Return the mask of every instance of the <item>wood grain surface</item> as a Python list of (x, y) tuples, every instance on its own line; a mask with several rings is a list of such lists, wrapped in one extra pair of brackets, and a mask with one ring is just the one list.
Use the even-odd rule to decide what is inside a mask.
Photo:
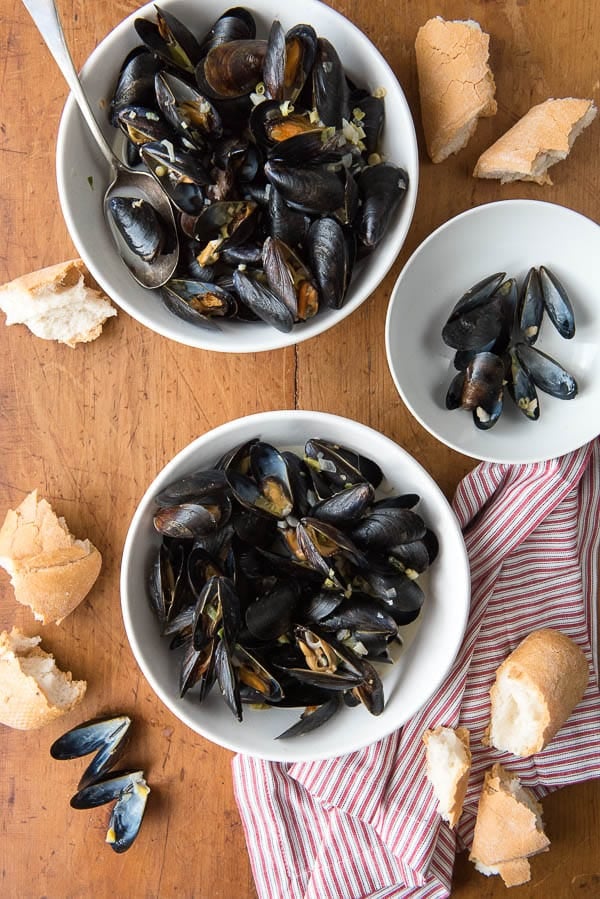
[[(153, 694), (133, 659), (122, 624), (118, 580), (121, 553), (129, 521), (146, 486), (169, 459), (195, 437), (232, 418), (267, 409), (294, 408), (330, 411), (367, 423), (397, 441), (422, 463), (450, 499), (460, 478), (477, 463), (440, 445), (413, 419), (397, 395), (387, 368), (383, 336), (387, 303), (396, 277), (414, 248), (443, 221), (472, 206), (503, 198), (540, 198), (571, 207), (596, 220), (600, 217), (599, 121), (578, 139), (569, 159), (552, 170), (553, 187), (478, 181), (470, 176), (479, 153), (537, 101), (564, 96), (599, 97), (600, 4), (582, 0), (463, 0), (339, 0), (329, 3), (360, 27), (384, 54), (404, 87), (416, 124), (422, 166), (416, 214), (404, 248), (386, 279), (363, 307), (330, 332), (287, 350), (237, 357), (192, 350), (156, 336), (123, 313), (108, 322), (100, 339), (76, 349), (34, 338), (24, 326), (0, 327), (0, 519), (36, 486), (78, 536), (88, 536), (103, 552), (103, 572), (89, 597), (59, 626), (37, 627), (28, 610), (16, 605), (7, 575), (0, 571), (0, 630), (17, 623), (29, 633), (41, 632), (47, 649), (90, 686), (84, 704), (67, 718), (34, 733), (0, 728), (0, 894), (4, 897), (235, 897), (250, 899), (256, 895), (231, 784), (230, 753), (204, 740), (179, 723)], [(19, 0), (3, 0), (0, 9), (0, 282), (75, 255), (59, 206), (54, 171), (55, 137), (68, 90)], [(437, 13), (447, 18), (475, 18), (491, 36), (491, 60), (497, 83), (498, 114), (482, 121), (466, 150), (434, 167), (424, 154), (413, 43), (418, 27)], [(140, 837), (132, 851), (119, 857), (105, 845), (106, 810), (73, 811), (68, 804), (82, 765), (51, 760), (48, 747), (60, 733), (84, 719), (119, 710), (135, 718), (131, 761), (144, 767), (153, 791)], [(531, 884), (513, 890), (516, 897), (600, 896), (600, 785), (596, 781), (558, 792), (543, 802), (551, 851), (533, 860)], [(67, 40), (78, 66), (113, 26), (137, 7), (133, 0), (59, 0)], [(505, 889), (498, 878), (483, 878), (462, 855), (457, 861), (453, 894), (461, 898), (502, 896)]]

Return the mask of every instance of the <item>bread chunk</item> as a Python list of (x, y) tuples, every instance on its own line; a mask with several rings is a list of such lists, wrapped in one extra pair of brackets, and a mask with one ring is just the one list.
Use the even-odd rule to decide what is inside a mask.
[(569, 637), (554, 629), (541, 629), (530, 633), (497, 669), (495, 682), (490, 689), (491, 707), (491, 718), (483, 740), (485, 744), (521, 757), (531, 755), (542, 750), (552, 739), (565, 722), (582, 697), (589, 679), (588, 663), (583, 652)]
[(64, 518), (57, 517), (46, 499), (39, 499), (35, 490), (27, 496), (16, 510), (9, 510), (0, 531), (0, 564), (9, 572), (17, 601), (31, 607), (36, 619), (44, 623), (59, 622), (75, 609), (88, 593), (98, 576), (101, 566), (101, 555), (89, 540), (77, 540), (70, 532)]
[(426, 747), (427, 775), (438, 801), (438, 811), (451, 828), (455, 827), (461, 815), (466, 792), (471, 765), (470, 738), (469, 731), (461, 726), (455, 730), (449, 727), (440, 726), (426, 731), (422, 736)]
[(516, 885), (529, 879), (529, 867), (528, 858), (548, 849), (550, 842), (543, 829), (542, 808), (531, 792), (522, 786), (518, 777), (499, 764), (495, 764), (485, 774), (483, 788), (480, 796), (470, 859), (482, 873), (487, 875), (497, 873), (503, 877), (507, 886)]
[(447, 21), (438, 16), (427, 21), (418, 31), (415, 43), (422, 120), (428, 154), (434, 163), (438, 163), (465, 147), (475, 131), (480, 117), (493, 116), (497, 111), (494, 76), (489, 66), (489, 37), (475, 20)]
[(88, 342), (98, 337), (107, 318), (117, 314), (117, 310), (102, 292), (81, 259), (74, 259), (21, 276), (0, 287), (0, 307), (6, 315), (6, 325), (23, 323), (38, 337), (61, 342), (73, 347), (82, 342)]
[(478, 178), (498, 179), (503, 183), (519, 180), (530, 181), (543, 185), (552, 183), (547, 171), (553, 165), (567, 157), (577, 137), (595, 118), (597, 110), (592, 100), (586, 99), (565, 98), (548, 100), (531, 108), (519, 121), (482, 154), (476, 164), (473, 175)]
[(62, 671), (57, 667), (52, 655), (39, 648), (40, 636), (27, 637), (20, 629), (13, 627), (10, 633), (5, 631), (0, 634), (0, 722), (13, 728), (24, 730), (39, 728), (70, 711), (84, 698), (87, 685), (85, 681), (73, 681), (71, 673)]

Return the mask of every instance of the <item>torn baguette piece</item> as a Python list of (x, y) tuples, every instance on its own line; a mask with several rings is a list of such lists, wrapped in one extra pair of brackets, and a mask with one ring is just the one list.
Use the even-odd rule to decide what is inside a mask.
[(36, 619), (45, 624), (52, 622), (58, 623), (74, 610), (89, 592), (97, 578), (101, 567), (101, 554), (89, 540), (77, 540), (70, 532), (64, 518), (57, 517), (46, 499), (38, 499), (37, 489), (27, 496), (16, 510), (9, 510), (0, 531), (0, 564), (9, 572), (17, 601), (31, 607)]
[(553, 165), (567, 157), (577, 137), (595, 118), (597, 109), (593, 101), (588, 99), (565, 98), (561, 99), (550, 99), (533, 107), (511, 128), (480, 156), (473, 173), (476, 178), (498, 179), (503, 183), (519, 180), (534, 182), (541, 185), (553, 183), (546, 171)]
[(56, 340), (74, 348), (78, 343), (92, 341), (100, 335), (104, 323), (109, 317), (117, 315), (117, 311), (98, 286), (81, 259), (73, 259), (21, 276), (0, 287), (0, 307), (6, 315), (6, 325), (21, 323), (26, 325), (34, 335), (47, 340)]
[(490, 723), (483, 737), (483, 743), (521, 757), (528, 756), (540, 751), (549, 743), (567, 720), (585, 692), (589, 678), (588, 662), (580, 647), (560, 631), (548, 628), (531, 632), (497, 669), (495, 681), (490, 690), (491, 708)]
[(0, 722), (13, 728), (27, 730), (39, 728), (72, 710), (84, 697), (87, 686), (86, 681), (73, 681), (71, 672), (63, 672), (56, 665), (53, 655), (44, 651), (39, 645), (41, 636), (28, 637), (20, 629), (13, 627), (10, 633), (5, 631), (0, 634)]
[(476, 129), (479, 118), (491, 116), (497, 112), (494, 77), (489, 65), (489, 37), (475, 20), (447, 21), (438, 16), (427, 21), (418, 31), (415, 44), (422, 120), (428, 154), (434, 163), (439, 163), (466, 146)]
[(438, 812), (451, 828), (455, 827), (461, 815), (467, 788), (471, 764), (470, 738), (469, 731), (463, 727), (454, 728), (440, 726), (426, 731), (422, 736), (426, 747), (427, 775), (438, 802)]
[(485, 773), (484, 782), (479, 802), (470, 859), (483, 874), (500, 873), (508, 886), (526, 882), (523, 878), (529, 879), (529, 863), (523, 863), (532, 856), (548, 850), (550, 842), (543, 829), (542, 808), (531, 792), (522, 786), (518, 777), (497, 763)]

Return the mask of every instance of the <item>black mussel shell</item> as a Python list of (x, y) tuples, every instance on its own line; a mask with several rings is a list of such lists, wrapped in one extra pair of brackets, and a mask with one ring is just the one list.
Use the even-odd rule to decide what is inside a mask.
[(242, 302), (248, 307), (261, 319), (284, 333), (290, 332), (294, 324), (294, 317), (282, 299), (271, 291), (268, 287), (255, 278), (237, 269), (233, 275), (234, 286)]
[(348, 448), (320, 438), (310, 438), (305, 445), (304, 452), (306, 461), (313, 473), (319, 473), (336, 488), (344, 488), (351, 485), (367, 481), (376, 489), (380, 484), (383, 478), (383, 473), (380, 467), (372, 460)]
[(531, 377), (521, 364), (515, 351), (511, 349), (510, 356), (510, 370), (507, 384), (509, 392), (513, 400), (522, 413), (528, 418), (532, 420), (538, 420), (540, 413), (540, 407), (535, 384)]
[(334, 694), (328, 701), (316, 706), (308, 706), (301, 715), (300, 720), (277, 736), (276, 739), (286, 739), (304, 735), (312, 732), (331, 719), (336, 712), (341, 708), (340, 698)]
[(266, 442), (258, 441), (250, 449), (250, 469), (254, 478), (267, 502), (270, 510), (278, 519), (283, 519), (293, 511), (293, 497), (286, 460), (277, 448)]
[(379, 508), (362, 518), (352, 529), (351, 533), (353, 540), (362, 548), (382, 552), (398, 544), (409, 543), (423, 538), (426, 529), (422, 517), (410, 509)]
[(462, 396), (465, 380), (465, 370), (459, 370), (454, 376), (448, 388), (445, 399), (445, 406), (447, 410), (452, 410), (460, 408), (462, 404)]
[(332, 496), (324, 499), (315, 504), (312, 509), (311, 516), (342, 528), (347, 527), (364, 516), (374, 499), (374, 489), (368, 482), (351, 486), (336, 493)]
[(158, 111), (152, 107), (125, 106), (119, 109), (116, 114), (118, 125), (130, 142), (139, 148), (146, 143), (170, 140), (173, 136), (169, 125)]
[(126, 58), (123, 63), (111, 103), (110, 119), (113, 126), (118, 127), (117, 113), (124, 107), (152, 107), (155, 102), (155, 76), (160, 67), (160, 63), (156, 56), (142, 47), (136, 47)]
[(164, 222), (161, 217), (147, 201), (141, 198), (120, 196), (113, 196), (108, 199), (108, 208), (116, 227), (126, 244), (133, 253), (148, 263), (152, 263), (164, 251), (167, 241), (167, 230)]
[(269, 286), (273, 292), (282, 298), (296, 320), (303, 321), (315, 315), (319, 307), (319, 294), (312, 274), (296, 253), (286, 244), (277, 238), (267, 237), (263, 244), (262, 253), (263, 269), (266, 275)]
[(466, 368), (462, 396), (462, 409), (473, 410), (481, 406), (489, 415), (495, 406), (498, 394), (502, 390), (505, 368), (503, 360), (493, 353), (483, 352), (476, 355)]
[(355, 98), (354, 93), (350, 98), (350, 103), (352, 108), (351, 113), (354, 120), (359, 122), (365, 135), (363, 139), (367, 158), (378, 150), (385, 121), (385, 106), (383, 98), (368, 94)]
[(553, 324), (561, 336), (566, 339), (571, 339), (575, 333), (575, 322), (573, 308), (568, 293), (556, 275), (544, 266), (540, 266), (539, 274), (544, 306)]
[(506, 272), (498, 272), (481, 280), (474, 285), (462, 295), (453, 308), (449, 318), (451, 320), (460, 314), (468, 313), (473, 309), (487, 302), (502, 283), (506, 276)]
[(156, 22), (141, 18), (135, 18), (134, 23), (135, 30), (148, 49), (167, 63), (188, 73), (192, 74), (201, 54), (200, 47), (197, 40), (187, 27), (176, 17), (171, 13), (156, 6)]
[(223, 696), (230, 709), (239, 722), (243, 720), (243, 712), (238, 679), (227, 646), (222, 639), (217, 644), (215, 650), (215, 668), (216, 678)]
[(338, 309), (343, 305), (352, 273), (353, 259), (348, 238), (340, 223), (333, 217), (323, 217), (316, 220), (310, 228), (307, 238), (307, 244), (309, 263), (317, 283), (321, 300), (326, 307)]
[(569, 373), (557, 362), (546, 354), (535, 348), (519, 342), (515, 347), (515, 352), (518, 360), (531, 377), (537, 387), (547, 393), (559, 399), (569, 400), (574, 398), (578, 391), (578, 386), (574, 377)]
[(169, 141), (148, 142), (140, 148), (139, 153), (147, 168), (168, 195), (172, 202), (180, 211), (192, 216), (198, 216), (204, 208), (207, 190), (211, 182), (211, 176), (194, 155), (180, 150), (175, 151)]
[(52, 758), (59, 760), (69, 760), (81, 757), (97, 750), (106, 745), (122, 741), (131, 724), (131, 719), (125, 715), (104, 719), (94, 719), (79, 725), (65, 733), (52, 744), (50, 751)]
[(341, 129), (344, 120), (349, 121), (350, 117), (350, 93), (344, 69), (339, 56), (334, 46), (326, 38), (318, 37), (312, 73), (314, 104), (324, 125)]
[(162, 71), (156, 74), (155, 84), (156, 96), (159, 107), (165, 118), (185, 143), (191, 144), (192, 148), (202, 149), (207, 137), (218, 138), (222, 132), (222, 124), (217, 109), (207, 98), (186, 82), (169, 72)]
[(519, 298), (518, 309), (518, 323), (522, 340), (528, 344), (534, 344), (538, 337), (543, 315), (544, 306), (540, 280), (536, 267), (531, 267), (528, 272), (523, 283)]
[(464, 308), (453, 312), (443, 328), (442, 333), (442, 339), (449, 346), (458, 350), (481, 350), (499, 337), (503, 326), (503, 311), (501, 297), (493, 296), (473, 306), (466, 304)]
[(207, 495), (214, 495), (221, 492), (228, 492), (228, 486), (226, 477), (223, 471), (218, 469), (202, 469), (171, 483), (160, 491), (155, 498), (155, 502), (160, 506), (171, 505), (192, 500), (197, 500)]
[(143, 771), (112, 772), (78, 791), (70, 800), (70, 805), (77, 809), (87, 809), (100, 806), (118, 798), (122, 791), (144, 780)]
[[(305, 213), (291, 208), (285, 201), (282, 195), (273, 185), (269, 185), (268, 204), (268, 225), (271, 237), (280, 239), (291, 247), (295, 247), (303, 242), (311, 226), (311, 218)], [(317, 272), (314, 273), (318, 280)]]
[(279, 191), (287, 203), (296, 209), (311, 214), (328, 214), (341, 207), (344, 202), (344, 183), (338, 173), (327, 168), (312, 167), (308, 168), (292, 168), (270, 160), (264, 166), (265, 174), (270, 183)]
[(123, 790), (112, 811), (106, 838), (107, 842), (115, 852), (121, 853), (129, 849), (138, 835), (142, 821), (150, 788), (149, 788), (143, 777), (134, 781)]
[(498, 335), (491, 347), (491, 351), (501, 357), (507, 350), (511, 342), (513, 335), (517, 313), (518, 297), (518, 287), (516, 279), (511, 278), (504, 281), (496, 291), (495, 296), (500, 302), (501, 327)]
[(200, 42), (202, 55), (206, 55), (212, 47), (235, 40), (252, 40), (256, 35), (256, 23), (251, 13), (243, 7), (235, 7), (227, 10), (216, 20), (211, 28)]
[(246, 610), (246, 625), (251, 634), (261, 640), (267, 641), (276, 639), (289, 631), (295, 619), (295, 609), (301, 595), (297, 583), (291, 582), (279, 582), (272, 590), (256, 599)]
[(406, 171), (398, 166), (384, 162), (364, 168), (357, 181), (361, 203), (356, 224), (359, 241), (370, 250), (374, 249), (383, 239), (392, 217), (398, 208), (408, 188), (408, 176)]
[(196, 75), (201, 91), (203, 86), (200, 81), (202, 75), (214, 98), (236, 98), (250, 93), (261, 80), (263, 64), (268, 41), (252, 39), (235, 40), (212, 47), (203, 60), (200, 73), (196, 70)]
[(153, 520), (155, 529), (161, 534), (182, 539), (191, 539), (195, 537), (211, 534), (228, 521), (231, 511), (231, 504), (226, 496), (203, 497), (202, 502), (185, 502), (173, 506), (161, 507), (154, 513)]

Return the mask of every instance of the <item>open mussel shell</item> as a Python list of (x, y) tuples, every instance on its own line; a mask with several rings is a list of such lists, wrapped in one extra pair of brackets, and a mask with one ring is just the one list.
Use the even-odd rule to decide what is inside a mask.
[(128, 716), (124, 715), (112, 718), (92, 720), (76, 727), (66, 733), (52, 744), (50, 751), (53, 758), (61, 760), (77, 758), (98, 750), (95, 756), (82, 775), (78, 787), (79, 791), (97, 780), (114, 765), (121, 756), (126, 746), (131, 720)]
[(519, 362), (530, 376), (538, 388), (556, 398), (566, 400), (572, 399), (577, 395), (578, 386), (574, 377), (568, 372), (554, 359), (536, 348), (523, 343), (518, 343), (515, 347), (515, 352)]
[(320, 438), (311, 438), (305, 443), (304, 452), (305, 459), (311, 470), (318, 473), (338, 489), (366, 481), (370, 483), (375, 490), (383, 479), (383, 473), (379, 465), (372, 460), (348, 448)]
[(424, 592), (414, 579), (410, 578), (395, 566), (384, 561), (371, 563), (368, 570), (364, 575), (369, 594), (381, 602), (399, 626), (411, 623), (418, 617), (424, 601)]
[(279, 21), (275, 20), (271, 26), (263, 69), (263, 78), (266, 95), (270, 98), (280, 101), (289, 100), (293, 102), (300, 94), (307, 78), (311, 74), (317, 47), (317, 35), (311, 25), (297, 25), (285, 33)]
[(211, 183), (211, 177), (196, 157), (190, 153), (180, 150), (175, 151), (169, 141), (148, 142), (140, 148), (140, 155), (150, 172), (161, 186), (177, 209), (191, 216), (198, 216), (204, 208), (207, 188)]
[(503, 326), (503, 306), (501, 298), (496, 295), (492, 295), (486, 299), (478, 301), (475, 306), (468, 302), (462, 308), (459, 303), (448, 319), (442, 330), (442, 339), (449, 346), (458, 350), (481, 350), (485, 347), (493, 344), (500, 334)]
[(131, 143), (137, 147), (141, 147), (146, 143), (172, 139), (172, 133), (169, 125), (154, 107), (123, 106), (116, 113), (117, 124)]
[(544, 307), (554, 326), (562, 337), (570, 340), (575, 334), (575, 321), (573, 309), (568, 293), (559, 279), (551, 270), (544, 266), (540, 266), (539, 275), (543, 299)]
[(277, 739), (288, 739), (294, 737), (305, 735), (312, 732), (330, 720), (341, 707), (339, 696), (335, 695), (322, 704), (314, 706), (307, 706), (301, 716), (299, 721), (295, 723), (275, 738)]
[(71, 807), (78, 809), (88, 809), (102, 805), (117, 799), (123, 791), (144, 780), (143, 771), (112, 772), (78, 791), (70, 800)]
[(319, 307), (319, 294), (312, 274), (296, 253), (286, 244), (278, 238), (267, 237), (263, 243), (262, 254), (263, 267), (271, 290), (282, 298), (296, 320), (303, 321), (315, 315)]
[(235, 670), (231, 660), (230, 650), (227, 645), (223, 640), (219, 640), (216, 645), (214, 662), (216, 679), (224, 699), (234, 715), (239, 721), (243, 721), (243, 710), (239, 684)]
[[(200, 319), (200, 323), (204, 323), (206, 319), (227, 317), (233, 315), (236, 310), (236, 301), (234, 296), (216, 284), (199, 282), (188, 279), (170, 279), (162, 288), (164, 294), (168, 294), (168, 299), (175, 303), (177, 308), (188, 320), (193, 321)], [(181, 305), (187, 307), (182, 310)]]
[(261, 319), (284, 333), (288, 333), (292, 330), (294, 323), (294, 317), (284, 301), (257, 278), (253, 276), (236, 269), (233, 274), (233, 282), (236, 290), (242, 302)]
[(281, 684), (276, 676), (266, 668), (257, 653), (252, 653), (237, 643), (233, 652), (232, 660), (241, 689), (243, 685), (253, 691), (255, 699), (276, 703), (280, 702), (284, 697), (284, 691)]
[(178, 18), (168, 11), (155, 6), (156, 12), (156, 23), (141, 17), (134, 20), (134, 26), (138, 35), (149, 50), (169, 65), (186, 72), (192, 75), (201, 55), (201, 51), (199, 43), (191, 32)]
[(531, 420), (538, 420), (540, 413), (540, 406), (534, 381), (529, 374), (521, 364), (515, 351), (511, 349), (510, 356), (510, 367), (509, 376), (507, 384), (509, 392), (515, 404), (525, 416)]
[(117, 114), (123, 107), (143, 107), (150, 108), (155, 103), (155, 76), (161, 64), (158, 58), (152, 53), (142, 47), (136, 47), (125, 59), (121, 68), (112, 100), (110, 118), (114, 127), (118, 127)]
[(180, 78), (170, 72), (162, 71), (156, 74), (155, 83), (156, 99), (161, 112), (183, 141), (198, 149), (203, 149), (206, 137), (217, 138), (222, 134), (222, 125), (218, 111), (212, 103), (198, 91)]
[(363, 140), (367, 157), (376, 152), (380, 145), (380, 141), (385, 121), (385, 106), (383, 98), (363, 91), (361, 92), (353, 92), (350, 97), (350, 102), (353, 120), (359, 122), (364, 134)]
[(518, 308), (518, 323), (522, 340), (528, 344), (534, 344), (538, 338), (543, 316), (544, 306), (540, 279), (536, 268), (532, 266), (527, 273), (520, 292)]
[(195, 537), (210, 534), (228, 522), (231, 512), (231, 503), (228, 497), (222, 496), (204, 497), (202, 502), (186, 502), (171, 506), (160, 507), (155, 513), (153, 519), (154, 526), (157, 531), (165, 536), (183, 539), (191, 539)]
[(121, 853), (129, 849), (137, 837), (143, 818), (150, 789), (143, 777), (131, 782), (121, 793), (112, 811), (107, 833), (106, 840), (115, 852)]
[(497, 397), (502, 388), (505, 371), (504, 361), (496, 354), (489, 352), (482, 352), (475, 355), (465, 371), (465, 376), (462, 394), (462, 408), (471, 410), (481, 407), (490, 414), (495, 406)]

